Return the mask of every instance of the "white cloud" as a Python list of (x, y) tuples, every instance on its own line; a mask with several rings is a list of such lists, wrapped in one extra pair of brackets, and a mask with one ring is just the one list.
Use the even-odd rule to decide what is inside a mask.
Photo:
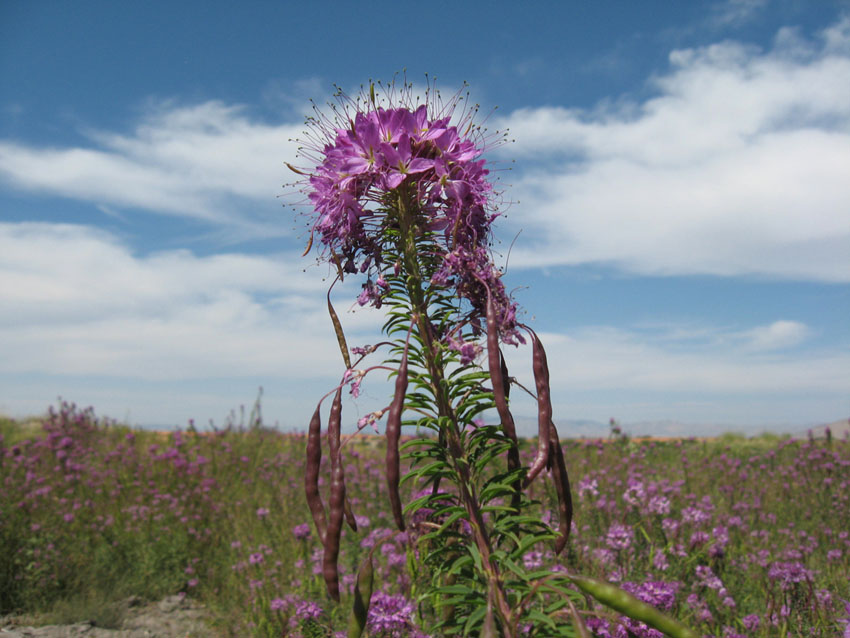
[[(794, 322), (778, 321), (769, 326), (731, 334), (722, 328), (704, 329), (699, 342), (684, 345), (675, 343), (681, 336), (669, 338), (667, 334), (647, 335), (644, 331), (608, 326), (587, 327), (568, 337), (556, 334), (541, 334), (552, 369), (553, 392), (566, 392), (595, 390), (661, 392), (691, 392), (739, 395), (764, 393), (845, 392), (850, 386), (850, 353), (839, 348), (828, 352), (811, 351), (786, 355), (779, 352), (770, 352), (800, 341), (807, 332), (805, 327)], [(511, 370), (518, 369), (520, 377), (531, 378), (528, 348), (518, 350), (510, 349), (507, 355)], [(741, 347), (742, 342), (756, 347)]]
[(712, 14), (710, 20), (711, 24), (718, 27), (739, 26), (751, 21), (755, 16), (769, 4), (769, 0), (726, 0), (715, 4), (712, 8)]
[(250, 120), (241, 107), (212, 101), (187, 107), (163, 104), (153, 108), (129, 136), (95, 130), (86, 132), (93, 144), (88, 147), (60, 148), (40, 148), (0, 140), (0, 176), (19, 188), (93, 202), (101, 205), (137, 208), (156, 213), (191, 217), (219, 223), (239, 223), (228, 200), (233, 197), (268, 203), (268, 208), (275, 208), (282, 183), (290, 178), (284, 162), (293, 162), (296, 149), (290, 139), (297, 136), (302, 127), (297, 124), (270, 125)]
[(522, 202), (512, 210), (511, 222), (524, 227), (526, 240), (513, 248), (512, 265), (536, 266), (606, 262), (636, 273), (744, 275), (841, 282), (850, 281), (850, 217), (847, 213), (850, 191), (847, 169), (850, 164), (850, 19), (824, 32), (818, 43), (805, 41), (791, 31), (781, 31), (772, 50), (764, 52), (732, 42), (670, 53), (671, 71), (652, 80), (658, 95), (641, 103), (621, 103), (589, 112), (552, 107), (520, 109), (501, 122), (518, 142), (503, 151), (520, 156), (531, 169), (518, 174), (511, 195)]
[[(113, 375), (143, 379), (181, 379), (272, 375), (278, 377), (333, 377), (339, 370), (340, 357), (323, 297), (328, 284), (322, 280), (323, 271), (313, 268), (304, 273), (302, 257), (294, 252), (263, 257), (229, 253), (200, 258), (184, 250), (137, 256), (108, 234), (83, 226), (24, 223), (0, 225), (0, 287), (4, 292), (4, 302), (0, 307), (0, 374), (32, 373), (62, 375)], [(379, 318), (371, 312), (345, 313), (358, 291), (350, 285), (335, 291), (339, 312), (355, 346), (359, 334), (370, 340), (379, 329)]]
[[(267, 256), (224, 254), (202, 257), (183, 250), (138, 256), (113, 236), (86, 226), (21, 223), (0, 225), (0, 288), (5, 292), (0, 311), (0, 373), (15, 393), (1, 398), (5, 405), (17, 406), (15, 397), (26, 397), (27, 406), (63, 394), (68, 398), (87, 397), (106, 412), (121, 418), (127, 409), (141, 422), (164, 422), (185, 417), (221, 416), (223, 409), (251, 399), (253, 379), (265, 385), (284, 385), (285, 408), (279, 391), (269, 399), (291, 423), (308, 418), (314, 399), (329, 387), (341, 370), (339, 354), (325, 306), (326, 271), (314, 267), (303, 273), (303, 260), (296, 252)], [(799, 322), (779, 319), (767, 325), (732, 329), (713, 326), (588, 326), (570, 335), (541, 334), (548, 351), (555, 399), (567, 414), (576, 415), (569, 402), (579, 395), (604, 393), (607, 404), (615, 406), (625, 393), (643, 397), (622, 411), (633, 418), (640, 414), (670, 414), (674, 407), (687, 414), (700, 415), (711, 409), (669, 399), (677, 393), (709, 395), (744, 399), (775, 394), (801, 396), (830, 407), (850, 388), (850, 353), (838, 346), (827, 352), (782, 350), (805, 341), (811, 330)], [(333, 294), (351, 346), (378, 341), (383, 313), (370, 311), (347, 312), (353, 305), (357, 283), (348, 283)], [(531, 378), (529, 349), (507, 349), (512, 374), (528, 382)], [(189, 395), (210, 395), (209, 387), (223, 388), (216, 401), (170, 407), (182, 386)], [(368, 383), (366, 402), (385, 399), (384, 378)], [(533, 406), (523, 409), (518, 398), (518, 414), (533, 414)], [(724, 421), (734, 421), (739, 406)], [(764, 410), (761, 420), (776, 418)]]
[(761, 351), (774, 350), (792, 347), (801, 343), (810, 335), (810, 330), (806, 325), (799, 322), (786, 320), (779, 320), (765, 326), (759, 326), (749, 331), (745, 335), (748, 339), (750, 348)]

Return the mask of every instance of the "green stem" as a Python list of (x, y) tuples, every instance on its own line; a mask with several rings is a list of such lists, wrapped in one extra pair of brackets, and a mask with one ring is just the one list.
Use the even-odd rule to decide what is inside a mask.
[(417, 227), (417, 202), (409, 188), (403, 186), (398, 189), (397, 209), (400, 233), (398, 250), (402, 258), (406, 289), (418, 330), (423, 343), (427, 368), (440, 417), (444, 417), (449, 426), (443, 432), (456, 471), (459, 477), (458, 487), (461, 500), (469, 518), (472, 534), (481, 556), (488, 583), (488, 597), (493, 596), (497, 613), (501, 618), (504, 638), (516, 638), (516, 629), (513, 614), (505, 593), (499, 568), (492, 556), (492, 548), (465, 457), (455, 414), (445, 381), (444, 367), (435, 342), (428, 311), (428, 304), (423, 287), (423, 275), (416, 243)]

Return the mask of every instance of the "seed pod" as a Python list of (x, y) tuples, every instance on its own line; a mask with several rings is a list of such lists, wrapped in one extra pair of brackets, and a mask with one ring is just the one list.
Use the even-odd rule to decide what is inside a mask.
[[(507, 400), (510, 390), (510, 383), (505, 359), (498, 345), (498, 331), (495, 307), (488, 288), (487, 315), (487, 336), (488, 366), (493, 388), (494, 402), (503, 428), (505, 433), (511, 441), (511, 446), (508, 451), (508, 471), (514, 471), (520, 467), (518, 444), (514, 420), (508, 406)], [(518, 509), (520, 500), (520, 486), (518, 482), (511, 503), (513, 509)]]
[(556, 555), (562, 552), (570, 535), (573, 510), (570, 485), (563, 454), (557, 430), (554, 423), (550, 423), (549, 436), (550, 449), (549, 454), (552, 466), (551, 473), (558, 499), (559, 529), (559, 536), (556, 540), (554, 548)]
[(323, 557), (323, 575), (329, 595), (333, 600), (340, 602), (339, 587), (338, 559), (339, 555), (345, 495), (345, 485), (342, 479), (342, 472), (341, 463), (332, 463), (328, 525), (325, 537)]
[(329, 418), (328, 433), (331, 467), (331, 477), (328, 524), (324, 541), (323, 564), (323, 574), (328, 592), (333, 600), (339, 602), (339, 584), (338, 561), (340, 541), (346, 496), (343, 470), (339, 452), (341, 423), (341, 394), (342, 390), (340, 386), (334, 397)]
[(366, 626), (373, 587), (374, 578), (372, 558), (375, 547), (373, 547), (362, 563), (358, 572), (358, 577), (355, 586), (352, 612), (349, 618), (347, 638), (360, 638)]
[(533, 370), (537, 392), (538, 408), (538, 448), (536, 456), (528, 472), (525, 483), (526, 488), (547, 465), (549, 453), (549, 432), (552, 416), (548, 366), (545, 351), (539, 339), (534, 331), (526, 327), (532, 337), (533, 359)]
[(651, 606), (636, 598), (627, 592), (609, 583), (590, 577), (571, 575), (570, 580), (580, 589), (605, 605), (626, 616), (644, 623), (666, 634), (672, 638), (698, 638), (698, 634), (680, 623)]
[(330, 300), (330, 294), (333, 284), (327, 294), (327, 303), (329, 314), (333, 324), (334, 329), (343, 360), (347, 370), (351, 368), (351, 364), (349, 352), (343, 329), (337, 314)]
[[(334, 458), (338, 458), (338, 463), (342, 463), (340, 455), (341, 423), (341, 395), (342, 391), (340, 387), (335, 394), (330, 413), (328, 434), (329, 440), (329, 450), (332, 463)], [(343, 506), (345, 520), (349, 526), (353, 531), (357, 531), (357, 524), (347, 494)], [(344, 471), (342, 478), (344, 483)]]
[(325, 511), (318, 485), (318, 479), (322, 453), (321, 446), (321, 423), (320, 406), (317, 407), (309, 426), (306, 452), (305, 485), (306, 499), (320, 540), (324, 542), (327, 524)]
[(400, 463), (399, 444), (401, 428), (401, 420), (408, 383), (408, 343), (406, 343), (395, 384), (395, 394), (388, 413), (386, 429), (387, 448), (386, 455), (386, 473), (391, 509), (397, 526), (400, 531), (404, 531), (405, 527), (399, 490), (400, 470)]

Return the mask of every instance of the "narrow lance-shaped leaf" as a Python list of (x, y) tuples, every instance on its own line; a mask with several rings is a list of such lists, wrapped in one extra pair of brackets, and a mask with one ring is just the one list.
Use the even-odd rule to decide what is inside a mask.
[(353, 606), (348, 625), (347, 638), (360, 638), (367, 624), (368, 614), (373, 588), (374, 576), (372, 559), (375, 548), (374, 546), (364, 559), (358, 571), (357, 581), (355, 585)]

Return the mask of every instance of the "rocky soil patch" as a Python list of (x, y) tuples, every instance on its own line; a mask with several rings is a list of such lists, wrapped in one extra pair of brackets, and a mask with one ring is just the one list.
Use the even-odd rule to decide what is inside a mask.
[(130, 598), (124, 601), (122, 619), (119, 628), (105, 628), (97, 626), (95, 622), (81, 622), (67, 625), (25, 626), (22, 619), (14, 616), (0, 617), (0, 638), (205, 638), (217, 635), (209, 625), (210, 617), (209, 613), (202, 605), (187, 598), (175, 595), (156, 603), (146, 604), (138, 598)]

